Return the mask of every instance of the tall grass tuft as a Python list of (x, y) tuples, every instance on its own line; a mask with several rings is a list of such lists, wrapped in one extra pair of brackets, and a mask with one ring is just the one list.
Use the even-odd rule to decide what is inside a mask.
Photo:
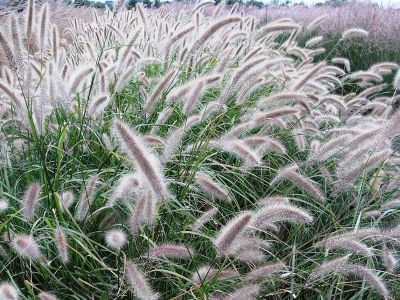
[(157, 9), (138, 4), (136, 9), (107, 9), (85, 16), (72, 7), (28, 1), (27, 8), (19, 14), (0, 15), (0, 256), (0, 298), (13, 299), (285, 299), (400, 299), (399, 278), (397, 273), (400, 230), (399, 220), (399, 126), (398, 65), (385, 59), (362, 69), (340, 52), (341, 48), (371, 41), (377, 35), (374, 31), (357, 24), (343, 28), (331, 40), (324, 32), (332, 23), (330, 14), (321, 13), (306, 22), (299, 22), (294, 16), (266, 22), (241, 5), (215, 7), (208, 2), (179, 8), (177, 3)]

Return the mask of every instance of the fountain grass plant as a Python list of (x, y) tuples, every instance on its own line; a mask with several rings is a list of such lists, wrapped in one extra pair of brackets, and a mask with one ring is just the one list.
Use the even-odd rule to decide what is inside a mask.
[[(396, 93), (383, 97), (379, 95), (385, 73), (399, 69), (394, 63), (354, 74), (324, 61), (315, 64), (314, 58), (322, 51), (300, 46), (297, 40), (298, 33), (308, 29), (287, 18), (264, 24), (234, 6), (229, 13), (221, 13), (222, 4), (214, 8), (212, 18), (204, 14), (205, 4), (173, 12), (147, 10), (140, 5), (134, 10), (107, 11), (101, 16), (94, 11), (93, 23), (74, 18), (62, 32), (53, 22), (48, 4), (38, 7), (30, 0), (23, 19), (11, 14), (0, 32), (1, 59), (0, 100), (1, 131), (0, 242), (0, 299), (352, 299), (397, 299), (400, 294), (396, 270), (400, 235), (398, 189), (398, 157), (399, 116)], [(357, 92), (343, 93), (349, 83), (357, 87)]]

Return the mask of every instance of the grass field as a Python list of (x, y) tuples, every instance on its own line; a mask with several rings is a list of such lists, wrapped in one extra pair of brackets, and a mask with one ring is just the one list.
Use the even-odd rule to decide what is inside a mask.
[[(400, 131), (398, 47), (392, 43), (378, 44), (379, 34), (361, 24), (332, 29), (334, 14), (323, 6), (306, 16), (302, 7), (289, 9), (279, 8), (267, 12), (205, 3), (187, 6), (164, 6), (155, 11), (139, 5), (134, 10), (93, 11), (91, 16), (80, 17), (78, 11), (52, 4), (39, 5), (30, 0), (23, 13), (2, 15), (0, 32), (0, 299), (355, 299), (400, 299), (398, 264), (400, 240), (399, 159)], [(394, 12), (376, 10), (376, 19), (395, 18)]]

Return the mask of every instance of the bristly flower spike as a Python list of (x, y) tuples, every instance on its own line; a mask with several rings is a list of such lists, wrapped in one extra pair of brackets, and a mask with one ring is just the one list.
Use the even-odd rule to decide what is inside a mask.
[(133, 196), (136, 190), (137, 191), (139, 187), (140, 189), (140, 175), (135, 173), (128, 173), (121, 177), (118, 185), (113, 192), (109, 198), (109, 200), (107, 204), (107, 206), (113, 206), (115, 202), (119, 199), (120, 199), (125, 202), (125, 201), (129, 201)]
[(229, 202), (232, 200), (229, 195), (229, 193), (223, 186), (216, 182), (208, 175), (202, 172), (197, 172), (195, 176), (195, 180), (199, 188), (206, 193), (210, 194), (210, 195), (219, 199), (222, 200)]
[(1, 213), (6, 210), (7, 210), (9, 206), (6, 200), (2, 199), (0, 199), (0, 213)]
[(343, 41), (350, 38), (361, 37), (366, 37), (369, 35), (368, 31), (358, 28), (353, 28), (346, 30), (342, 35), (342, 36), (340, 40)]
[(23, 207), (24, 210), (22, 214), (25, 220), (28, 221), (32, 221), (34, 217), (34, 213), (36, 204), (39, 198), (41, 189), (39, 184), (37, 183), (31, 183), (25, 193), (22, 201)]
[(153, 292), (147, 280), (144, 275), (132, 261), (128, 260), (126, 264), (126, 272), (127, 278), (132, 288), (136, 293), (137, 297), (141, 300), (155, 300), (159, 299), (159, 295)]
[(147, 180), (154, 194), (161, 201), (167, 200), (169, 194), (164, 178), (161, 165), (158, 159), (144, 144), (140, 136), (134, 133), (126, 124), (121, 121), (116, 119), (114, 120), (113, 129), (114, 133), (116, 134), (123, 149), (127, 154), (129, 158), (136, 162), (137, 166), (141, 171), (141, 172)]
[(313, 217), (306, 211), (302, 209), (292, 205), (288, 204), (277, 204), (273, 205), (269, 205), (262, 208), (254, 215), (253, 219), (250, 224), (251, 227), (258, 228), (262, 228), (266, 226), (271, 223), (282, 221), (289, 221), (302, 224), (305, 223), (310, 223), (313, 221)]
[(193, 256), (193, 250), (183, 245), (165, 244), (150, 249), (149, 252), (149, 256), (152, 257), (159, 257), (164, 256), (168, 258), (174, 258), (187, 259)]
[(235, 270), (224, 268), (226, 269), (220, 270), (212, 268), (211, 267), (206, 265), (201, 267), (196, 270), (192, 276), (192, 280), (194, 283), (199, 285), (203, 283), (214, 279), (221, 280), (222, 280), (238, 276), (239, 275), (237, 271)]
[(253, 214), (249, 212), (244, 212), (226, 224), (220, 231), (214, 241), (214, 245), (216, 249), (218, 255), (222, 256), (228, 254), (231, 247), (235, 239), (239, 237), (241, 233), (243, 233)]
[(371, 249), (367, 247), (364, 243), (358, 241), (351, 236), (347, 238), (345, 237), (331, 237), (327, 239), (314, 244), (313, 247), (324, 247), (328, 249), (346, 249), (364, 255), (368, 257), (373, 256)]
[(225, 26), (231, 23), (239, 22), (242, 18), (240, 17), (235, 16), (231, 16), (224, 18), (221, 20), (216, 22), (211, 26), (209, 28), (193, 45), (188, 53), (192, 56), (199, 50), (206, 40), (210, 38), (216, 31)]
[(69, 191), (66, 191), (62, 193), (59, 198), (61, 203), (61, 206), (63, 210), (68, 210), (68, 209), (73, 203), (75, 199), (75, 197), (73, 193)]
[(123, 248), (127, 241), (127, 236), (125, 232), (121, 229), (112, 229), (107, 232), (105, 236), (105, 240), (108, 247), (112, 249), (118, 250), (122, 248)]
[(131, 216), (129, 220), (129, 225), (131, 233), (134, 234), (139, 230), (142, 223), (148, 224), (152, 224), (154, 220), (156, 211), (156, 200), (153, 198), (151, 193), (149, 191), (141, 193), (137, 198), (134, 209), (133, 210)]
[(191, 226), (194, 230), (198, 230), (199, 229), (206, 223), (212, 219), (214, 215), (218, 212), (218, 209), (214, 207), (215, 208), (213, 208), (206, 212), (200, 217), (197, 219), (195, 223)]
[(249, 299), (247, 300), (255, 299), (255, 297), (259, 294), (261, 287), (261, 285), (259, 284), (253, 284), (255, 285), (251, 285), (245, 286), (237, 290), (233, 293), (227, 297), (224, 298), (224, 300), (238, 300)]
[(314, 270), (311, 274), (309, 278), (311, 281), (318, 279), (318, 277), (325, 275), (329, 273), (333, 273), (342, 275), (346, 275), (351, 274), (360, 277), (367, 282), (374, 288), (382, 295), (387, 298), (391, 296), (386, 286), (382, 280), (375, 274), (370, 270), (361, 265), (348, 263), (348, 256), (339, 258), (329, 261), (322, 264)]
[(146, 110), (151, 111), (154, 106), (155, 105), (158, 98), (167, 87), (173, 80), (177, 72), (176, 70), (171, 70), (157, 86), (149, 97), (146, 103)]
[(287, 167), (280, 169), (275, 179), (271, 182), (271, 185), (279, 181), (284, 178), (290, 181), (296, 185), (301, 189), (321, 202), (325, 202), (325, 197), (323, 193), (316, 187), (314, 182), (302, 175)]
[(394, 78), (393, 83), (393, 88), (398, 90), (399, 88), (400, 90), (400, 68), (399, 68)]
[(59, 257), (63, 263), (68, 263), (69, 259), (68, 252), (68, 247), (67, 240), (65, 234), (63, 230), (60, 226), (57, 226), (54, 231), (54, 235)]
[(285, 269), (285, 264), (284, 264), (280, 262), (276, 262), (278, 263), (269, 264), (255, 269), (251, 271), (246, 275), (245, 279), (248, 281), (259, 280), (257, 279), (264, 278), (270, 276), (274, 273), (281, 271)]
[(43, 292), (42, 292), (38, 294), (39, 299), (42, 300), (58, 300), (58, 298), (52, 294)]
[(38, 245), (34, 240), (32, 236), (24, 235), (19, 235), (14, 237), (11, 244), (14, 249), (17, 253), (23, 257), (27, 258), (30, 260), (39, 260), (45, 263), (47, 263), (46, 259), (40, 251)]
[(95, 193), (95, 189), (97, 184), (98, 179), (98, 175), (94, 174), (87, 180), (84, 192), (83, 192), (79, 201), (77, 205), (76, 214), (75, 218), (79, 221), (83, 221), (89, 211), (90, 206), (94, 200)]
[(398, 263), (398, 261), (391, 251), (388, 250), (386, 243), (384, 243), (384, 247), (383, 247), (381, 256), (384, 263), (388, 271), (389, 272), (393, 273)]
[(15, 286), (10, 283), (6, 282), (2, 282), (0, 285), (0, 299), (3, 300), (18, 300), (20, 299), (18, 291)]

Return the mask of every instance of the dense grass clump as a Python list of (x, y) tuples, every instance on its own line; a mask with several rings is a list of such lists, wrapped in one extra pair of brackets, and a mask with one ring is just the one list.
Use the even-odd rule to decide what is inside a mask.
[[(383, 8), (374, 3), (362, 1), (346, 1), (339, 5), (334, 5), (330, 4), (318, 6), (308, 7), (304, 5), (286, 6), (269, 6), (263, 9), (249, 9), (247, 13), (258, 17), (263, 22), (270, 22), (284, 18), (290, 18), (296, 22), (300, 23), (312, 30), (305, 33), (307, 35), (300, 36), (298, 40), (300, 45), (304, 45), (308, 38), (320, 36), (324, 39), (314, 41), (318, 47), (322, 47), (327, 50), (324, 54), (317, 56), (317, 60), (325, 60), (329, 61), (335, 57), (344, 57), (350, 59), (351, 63), (351, 70), (356, 71), (369, 69), (372, 65), (386, 61), (400, 62), (400, 55), (398, 50), (400, 46), (399, 32), (400, 10), (392, 7)], [(368, 35), (361, 38), (353, 39), (351, 41), (341, 40), (342, 33), (351, 28), (360, 28), (367, 31)], [(319, 20), (320, 26), (314, 27), (316, 20)]]
[[(346, 58), (332, 57), (334, 64), (315, 60), (325, 49), (315, 47), (315, 41), (302, 44), (301, 38), (313, 30), (286, 18), (264, 24), (235, 6), (223, 13), (223, 3), (204, 14), (207, 3), (173, 12), (145, 9), (141, 4), (134, 10), (107, 11), (101, 16), (94, 10), (91, 23), (75, 18), (63, 30), (54, 22), (49, 4), (38, 6), (31, 0), (21, 18), (11, 13), (0, 30), (0, 120), (1, 124), (0, 249), (0, 299), (337, 299), (395, 299), (400, 296), (399, 277), (396, 271), (400, 233), (399, 214), (399, 111), (397, 94), (381, 95), (386, 75), (397, 73), (392, 86), (399, 87), (398, 65), (384, 62), (365, 71), (350, 72)], [(352, 29), (340, 37), (349, 40), (368, 34), (359, 29)]]

